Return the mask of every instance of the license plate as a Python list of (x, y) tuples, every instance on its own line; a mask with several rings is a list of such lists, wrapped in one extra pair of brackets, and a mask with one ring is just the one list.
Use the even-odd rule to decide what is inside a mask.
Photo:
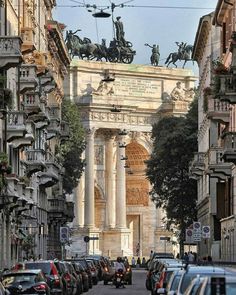
[(122, 280), (119, 278), (117, 278), (117, 282), (120, 282)]

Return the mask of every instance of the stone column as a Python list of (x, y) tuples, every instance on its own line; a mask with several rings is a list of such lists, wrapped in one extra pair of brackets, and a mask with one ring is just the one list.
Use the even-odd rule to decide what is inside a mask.
[(106, 162), (105, 161), (106, 169), (106, 180), (105, 178), (106, 184), (106, 201), (107, 199), (106, 208), (106, 224), (108, 228), (114, 228), (115, 226), (115, 204), (114, 183), (114, 172), (113, 157), (113, 153), (114, 135), (110, 134), (108, 134), (106, 138), (105, 154), (105, 158)]
[(95, 128), (94, 128), (87, 130), (86, 139), (86, 144), (87, 142), (85, 153), (86, 166), (85, 169), (85, 209), (84, 214), (85, 227), (90, 228), (94, 228), (95, 224), (95, 214), (94, 216), (95, 210), (94, 189), (94, 142)]
[(83, 227), (84, 225), (84, 182), (85, 174), (83, 173), (80, 178), (79, 183), (75, 190), (75, 226)]
[(126, 228), (126, 185), (125, 168), (124, 166), (126, 162), (125, 160), (121, 160), (125, 155), (125, 149), (123, 148), (119, 148), (119, 143), (125, 142), (124, 141), (124, 137), (122, 136), (118, 136), (117, 145), (117, 157), (116, 178), (116, 226), (119, 228)]

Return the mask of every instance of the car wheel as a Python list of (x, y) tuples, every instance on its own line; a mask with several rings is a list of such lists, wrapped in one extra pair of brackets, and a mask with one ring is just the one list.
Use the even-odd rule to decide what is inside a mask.
[(108, 285), (108, 283), (105, 279), (104, 281), (104, 285)]

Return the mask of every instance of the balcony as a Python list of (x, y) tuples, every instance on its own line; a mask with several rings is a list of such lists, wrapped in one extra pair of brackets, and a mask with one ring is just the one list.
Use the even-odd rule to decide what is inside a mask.
[(23, 104), (24, 111), (29, 115), (36, 114), (40, 112), (41, 110), (41, 105), (40, 101), (39, 92), (37, 92), (31, 91), (33, 92), (28, 92), (24, 95)]
[(47, 73), (43, 75), (40, 77), (39, 76), (40, 81), (40, 85), (43, 87), (44, 87), (51, 84), (52, 82), (53, 84), (54, 79), (52, 74), (49, 72), (47, 72)]
[(21, 148), (27, 146), (31, 146), (34, 141), (34, 139), (35, 127), (33, 121), (27, 120), (25, 124), (26, 124), (25, 128), (26, 132), (24, 136), (20, 138), (15, 139), (11, 142), (14, 148)]
[(223, 158), (225, 162), (230, 162), (235, 164), (236, 162), (236, 132), (227, 132), (222, 135), (223, 146)]
[(208, 102), (208, 106), (207, 117), (210, 119), (218, 122), (227, 123), (229, 122), (230, 114), (230, 104), (227, 102), (221, 101), (218, 99), (209, 99)]
[(19, 65), (22, 60), (21, 45), (22, 41), (21, 38), (14, 36), (0, 36), (0, 68), (6, 70), (12, 67), (15, 67)]
[(65, 213), (67, 222), (72, 222), (75, 216), (74, 211), (74, 202), (67, 202), (65, 203), (66, 207)]
[(40, 178), (40, 183), (38, 184), (44, 187), (50, 187), (56, 184), (59, 180), (59, 175), (61, 168), (61, 166), (57, 161), (53, 154), (49, 152), (46, 152), (46, 161), (45, 161), (47, 169), (46, 172), (42, 172), (39, 174)]
[(7, 141), (10, 142), (18, 138), (23, 138), (26, 133), (26, 120), (25, 113), (21, 111), (9, 111), (7, 117)]
[(48, 199), (48, 205), (49, 219), (55, 220), (56, 219), (62, 219), (64, 217), (65, 211), (65, 202), (66, 202), (64, 197), (63, 196), (59, 196), (56, 198)]
[(221, 147), (211, 147), (208, 152), (208, 167), (207, 174), (209, 174), (211, 178), (217, 178), (221, 180), (224, 180), (231, 175), (232, 168), (233, 164), (224, 162), (223, 157), (223, 148)]
[(26, 158), (24, 162), (24, 163), (26, 166), (27, 175), (29, 176), (37, 172), (42, 171), (46, 168), (45, 161), (45, 151), (41, 149), (37, 149), (31, 150), (30, 149), (26, 151)]
[(28, 27), (25, 27), (21, 28), (21, 35), (23, 43), (21, 47), (22, 52), (24, 53), (28, 53), (33, 52), (36, 48), (35, 41), (35, 33), (33, 28)]
[(193, 161), (190, 164), (190, 173), (192, 178), (196, 179), (203, 175), (205, 168), (205, 153), (203, 152), (197, 152), (199, 153), (194, 153), (194, 157)]
[(20, 93), (22, 94), (26, 92), (27, 91), (35, 90), (35, 89), (38, 84), (37, 80), (37, 76), (36, 72), (37, 68), (36, 65), (27, 64), (23, 64), (20, 68)]
[(45, 97), (40, 96), (40, 102), (39, 107), (40, 105), (40, 111), (37, 113), (30, 115), (30, 118), (35, 124), (36, 129), (40, 129), (44, 128), (49, 125), (49, 120), (48, 111), (46, 107), (46, 101), (47, 100), (41, 99)]
[(63, 140), (67, 140), (69, 137), (69, 133), (70, 129), (69, 128), (69, 124), (67, 122), (63, 121), (62, 120), (60, 127), (61, 127), (60, 132), (60, 139)]
[(17, 201), (19, 198), (18, 184), (19, 180), (18, 176), (14, 174), (10, 174), (5, 177), (6, 183), (6, 188), (5, 190), (1, 192), (0, 201), (0, 210), (6, 207), (7, 206), (11, 213), (15, 208), (19, 207), (18, 206)]
[(50, 139), (56, 136), (60, 133), (60, 109), (58, 105), (52, 105), (48, 107), (48, 111), (50, 122), (48, 127), (47, 128), (48, 132), (47, 137), (47, 139)]

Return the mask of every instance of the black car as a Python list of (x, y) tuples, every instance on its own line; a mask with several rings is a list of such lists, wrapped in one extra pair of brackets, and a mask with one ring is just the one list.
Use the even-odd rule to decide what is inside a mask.
[(76, 258), (72, 260), (68, 259), (65, 261), (71, 261), (69, 262), (75, 261), (73, 262), (78, 262), (82, 265), (86, 272), (88, 276), (89, 284), (89, 288), (92, 288), (93, 284), (91, 271), (89, 266), (87, 262), (84, 258)]
[(21, 270), (9, 272), (3, 274), (2, 279), (2, 283), (5, 288), (9, 291), (11, 295), (32, 294), (39, 295), (37, 294), (46, 295), (50, 295), (50, 289), (47, 283), (43, 273), (41, 270), (37, 269), (38, 270)]
[(63, 293), (63, 287), (62, 280), (56, 267), (54, 261), (49, 260), (41, 261), (42, 260), (38, 261), (26, 262), (24, 266), (26, 270), (27, 269), (41, 269), (47, 280), (47, 283), (50, 288), (50, 291), (52, 295), (62, 295)]

